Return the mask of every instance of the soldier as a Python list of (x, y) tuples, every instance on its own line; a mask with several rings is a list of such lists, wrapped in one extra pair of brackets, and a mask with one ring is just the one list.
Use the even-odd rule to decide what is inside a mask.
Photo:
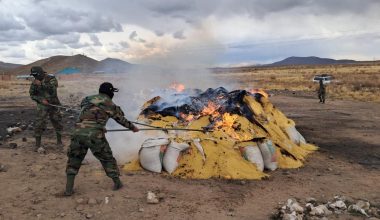
[(46, 128), (46, 123), (48, 116), (56, 132), (57, 141), (57, 145), (63, 150), (62, 137), (62, 132), (63, 128), (62, 123), (62, 117), (61, 113), (58, 108), (50, 106), (48, 104), (59, 105), (61, 104), (57, 96), (57, 92), (58, 82), (55, 76), (51, 74), (47, 74), (40, 66), (33, 66), (31, 69), (31, 75), (35, 78), (31, 84), (29, 92), (31, 99), (37, 103), (37, 116), (35, 122), (35, 127), (34, 134), (36, 141), (35, 146), (35, 150), (41, 147), (41, 137), (43, 132)]
[(318, 96), (321, 104), (322, 102), (323, 104), (325, 103), (326, 89), (322, 79), (320, 79), (319, 82)]
[(138, 133), (139, 129), (126, 119), (123, 112), (120, 107), (114, 104), (112, 100), (114, 92), (118, 92), (118, 89), (113, 87), (112, 83), (105, 82), (100, 85), (99, 94), (85, 97), (81, 103), (81, 112), (71, 138), (71, 142), (68, 153), (68, 158), (66, 171), (67, 179), (66, 189), (64, 193), (65, 196), (71, 196), (73, 192), (74, 180), (79, 170), (89, 148), (93, 154), (101, 163), (108, 177), (112, 178), (114, 185), (113, 189), (116, 190), (120, 189), (123, 185), (119, 178), (120, 174), (115, 158), (114, 158), (110, 147), (105, 137), (105, 126), (109, 118), (112, 118), (121, 125)]

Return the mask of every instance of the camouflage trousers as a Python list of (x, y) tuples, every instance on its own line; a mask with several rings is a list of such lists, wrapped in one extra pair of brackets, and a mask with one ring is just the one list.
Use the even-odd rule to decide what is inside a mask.
[(46, 128), (47, 120), (49, 118), (54, 128), (57, 133), (61, 134), (63, 129), (62, 120), (62, 115), (59, 109), (55, 108), (37, 107), (37, 116), (35, 122), (35, 128), (34, 133), (36, 137), (41, 136), (43, 132)]
[(318, 97), (321, 103), (325, 103), (326, 92), (324, 91), (318, 91)]
[(69, 175), (75, 175), (79, 172), (82, 162), (85, 157), (89, 148), (93, 154), (101, 163), (108, 177), (113, 178), (120, 176), (120, 172), (118, 168), (116, 160), (113, 156), (112, 151), (105, 137), (99, 138), (95, 137), (91, 137), (84, 135), (76, 135), (74, 134), (71, 139), (71, 143), (67, 154), (68, 158), (66, 172)]

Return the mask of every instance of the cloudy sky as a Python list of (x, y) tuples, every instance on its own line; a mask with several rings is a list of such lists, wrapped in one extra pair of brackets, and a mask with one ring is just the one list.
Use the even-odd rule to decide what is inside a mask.
[(292, 56), (313, 56), (367, 60), (380, 59), (380, 0), (198, 0), (83, 0), (79, 1), (73, 0), (0, 0), (0, 61), (25, 64), (43, 58), (59, 54), (63, 55), (84, 54), (99, 60), (108, 57), (118, 58), (134, 63), (145, 63), (184, 60), (202, 62), (208, 65), (228, 65), (266, 63)]

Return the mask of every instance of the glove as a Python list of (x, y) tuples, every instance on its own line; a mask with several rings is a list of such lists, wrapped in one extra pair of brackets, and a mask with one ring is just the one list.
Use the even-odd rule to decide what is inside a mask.
[(43, 105), (49, 105), (49, 102), (45, 99), (43, 99), (42, 102)]
[(135, 126), (133, 126), (132, 131), (135, 133), (139, 131), (139, 129)]
[(42, 85), (41, 84), (41, 81), (36, 79), (35, 79), (33, 83), (38, 86)]

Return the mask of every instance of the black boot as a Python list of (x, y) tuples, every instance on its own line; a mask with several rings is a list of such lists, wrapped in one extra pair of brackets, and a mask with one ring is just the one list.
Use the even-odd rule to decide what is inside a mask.
[(114, 185), (113, 190), (115, 191), (120, 189), (124, 186), (123, 185), (119, 177), (114, 177), (116, 178), (112, 178), (112, 179), (114, 183)]
[(37, 151), (41, 146), (41, 136), (36, 136), (35, 138), (36, 142), (35, 145), (35, 149), (33, 150)]
[(66, 189), (64, 193), (64, 196), (71, 196), (73, 193), (73, 189), (74, 185), (75, 175), (70, 174), (70, 176), (68, 173), (67, 178)]

